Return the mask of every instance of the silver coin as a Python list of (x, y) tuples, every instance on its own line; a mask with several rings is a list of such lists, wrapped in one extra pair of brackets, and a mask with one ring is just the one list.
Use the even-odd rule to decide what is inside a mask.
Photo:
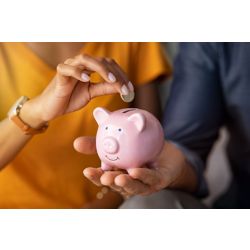
[(135, 93), (133, 92), (129, 92), (129, 94), (127, 95), (121, 95), (123, 94), (120, 95), (122, 100), (125, 102), (132, 102), (133, 101), (135, 97)]

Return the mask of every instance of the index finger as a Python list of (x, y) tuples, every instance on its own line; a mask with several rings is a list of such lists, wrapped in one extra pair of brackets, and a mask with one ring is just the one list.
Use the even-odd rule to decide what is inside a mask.
[(160, 184), (161, 183), (161, 179), (159, 174), (157, 171), (157, 170), (146, 168), (133, 168), (128, 170), (129, 175), (133, 178), (139, 180), (144, 183), (151, 186)]
[(151, 188), (147, 185), (143, 183), (138, 180), (136, 180), (132, 178), (127, 174), (121, 174), (116, 177), (114, 181), (117, 186), (122, 187), (125, 191), (126, 192), (133, 195), (145, 193), (149, 191), (150, 189)]
[(102, 176), (101, 175), (100, 181), (102, 185), (107, 186), (116, 191), (120, 193), (124, 192), (122, 188), (115, 185), (114, 180), (118, 175), (123, 174), (123, 172), (121, 171), (105, 171)]
[(77, 56), (71, 61), (70, 65), (75, 66), (83, 66), (87, 69), (91, 71), (93, 71), (99, 73), (104, 80), (110, 83), (113, 83), (117, 81), (119, 77), (118, 75), (114, 75), (114, 74), (110, 72), (109, 68), (107, 66), (105, 59), (98, 59), (88, 55), (84, 54), (81, 54)]

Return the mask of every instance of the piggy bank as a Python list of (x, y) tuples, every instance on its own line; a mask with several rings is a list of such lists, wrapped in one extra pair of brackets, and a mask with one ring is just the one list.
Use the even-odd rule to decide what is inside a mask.
[(93, 112), (94, 117), (99, 126), (96, 138), (96, 146), (98, 155), (101, 160), (101, 166), (102, 170), (112, 170), (114, 167), (122, 169), (136, 168), (142, 166), (147, 163), (148, 164), (152, 163), (162, 150), (164, 143), (164, 134), (163, 129), (159, 121), (150, 113), (144, 110), (132, 108), (123, 109), (111, 112), (103, 108), (98, 107)]

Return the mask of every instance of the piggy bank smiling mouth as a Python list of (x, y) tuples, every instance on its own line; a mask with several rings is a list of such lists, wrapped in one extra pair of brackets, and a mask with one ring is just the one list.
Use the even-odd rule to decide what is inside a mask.
[(115, 161), (119, 159), (119, 157), (117, 157), (114, 159), (108, 157), (108, 155), (105, 155), (106, 158), (111, 161)]

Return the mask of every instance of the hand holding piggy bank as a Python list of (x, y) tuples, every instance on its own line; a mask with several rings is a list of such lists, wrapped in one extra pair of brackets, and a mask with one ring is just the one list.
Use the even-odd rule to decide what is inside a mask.
[(144, 110), (133, 108), (123, 109), (111, 112), (103, 108), (96, 108), (93, 113), (95, 119), (99, 126), (96, 138), (96, 144), (97, 152), (101, 160), (101, 168), (104, 170), (111, 170), (115, 167), (122, 169), (136, 168), (142, 166), (147, 163), (148, 164), (152, 163), (160, 153), (164, 144), (164, 135), (162, 127), (159, 121), (150, 113)]

